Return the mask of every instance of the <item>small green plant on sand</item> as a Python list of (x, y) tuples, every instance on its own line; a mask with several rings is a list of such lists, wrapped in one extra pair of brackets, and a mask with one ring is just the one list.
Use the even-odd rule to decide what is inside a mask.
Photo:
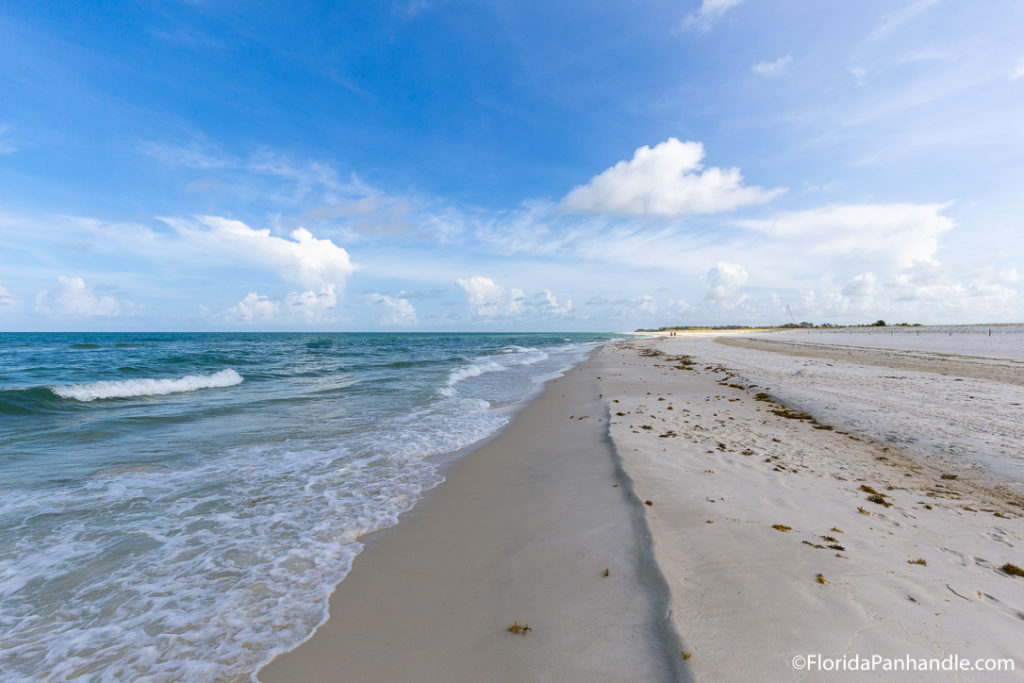
[(823, 574), (822, 573), (818, 573), (816, 577), (816, 581), (820, 584), (827, 584), (828, 580), (824, 578)]
[(605, 577), (609, 577), (610, 575), (610, 571), (607, 567), (605, 570), (604, 568), (603, 575)]
[(1024, 577), (1024, 570), (1017, 566), (1009, 563), (1005, 563), (1000, 569), (1007, 574), (1020, 577)]
[(508, 631), (513, 633), (525, 635), (527, 633), (533, 630), (529, 625), (525, 624), (520, 624), (518, 620), (514, 620), (507, 628)]
[(871, 515), (870, 511), (867, 510), (860, 506), (858, 506), (857, 511), (861, 514), (870, 516)]
[(692, 655), (692, 654), (684, 650), (681, 650), (681, 654), (684, 660), (684, 661), (690, 659)]
[(925, 566), (927, 565), (927, 561), (923, 558), (920, 558), (912, 560), (908, 560), (908, 564), (918, 565)]
[(772, 528), (777, 530), (781, 532), (786, 532), (791, 531), (792, 528), (789, 526), (781, 524), (772, 524)]

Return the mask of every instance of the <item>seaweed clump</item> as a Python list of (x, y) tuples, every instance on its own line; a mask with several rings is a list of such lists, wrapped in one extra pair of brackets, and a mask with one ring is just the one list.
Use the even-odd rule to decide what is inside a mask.
[(513, 633), (525, 635), (527, 633), (533, 630), (529, 625), (525, 624), (520, 624), (518, 620), (514, 620), (507, 628), (508, 631)]

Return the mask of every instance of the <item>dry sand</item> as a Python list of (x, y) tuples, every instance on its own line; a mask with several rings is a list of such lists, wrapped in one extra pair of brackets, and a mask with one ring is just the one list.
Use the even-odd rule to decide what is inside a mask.
[[(912, 448), (881, 439), (872, 429), (929, 430), (929, 421), (887, 423), (884, 407), (870, 421), (843, 420), (879, 381), (869, 370), (899, 369), (900, 355), (859, 357), (857, 364), (819, 345), (807, 356), (750, 342), (740, 348), (697, 336), (621, 341), (598, 349), (589, 361), (549, 385), (500, 436), (453, 464), (445, 481), (394, 531), (371, 543), (331, 599), (331, 619), (309, 642), (276, 660), (260, 674), (261, 680), (413, 681), (545, 680), (556, 681), (649, 680), (748, 681), (827, 680), (863, 676), (870, 680), (1023, 680), (1024, 669), (1024, 580), (999, 571), (1005, 562), (1024, 566), (1024, 500), (977, 461), (950, 474), (950, 457), (928, 457), (929, 440), (909, 433)], [(1011, 658), (1015, 672), (846, 673), (794, 671), (794, 655)], [(815, 384), (786, 395), (811, 357), (859, 388), (845, 405), (840, 392), (816, 403)], [(1000, 386), (979, 388), (1005, 397), (1021, 387), (996, 376), (977, 378), (971, 365), (967, 380)], [(514, 618), (535, 629), (523, 637), (504, 630)], [(964, 378), (948, 375), (925, 385), (930, 391)], [(984, 410), (960, 425), (969, 432), (984, 418)], [(992, 437), (1013, 439), (1020, 420)], [(770, 395), (759, 374), (774, 367)], [(788, 395), (788, 408), (771, 398)]]
[[(638, 495), (655, 503), (646, 512), (658, 562), (671, 589), (672, 619), (684, 647), (693, 654), (688, 663), (695, 680), (835, 680), (836, 672), (795, 672), (790, 662), (796, 655), (939, 658), (952, 654), (972, 658), (1014, 658), (1016, 673), (872, 673), (872, 680), (1020, 680), (1024, 674), (1024, 580), (997, 570), (1005, 563), (1024, 564), (1024, 523), (1020, 497), (977, 475), (945, 479), (926, 459), (891, 444), (831, 428), (756, 395), (763, 391), (737, 370), (720, 365), (723, 346), (707, 339), (673, 338), (607, 346), (594, 358), (604, 378), (601, 391), (616, 404), (610, 431)], [(888, 505), (871, 502), (862, 485), (877, 491)]]

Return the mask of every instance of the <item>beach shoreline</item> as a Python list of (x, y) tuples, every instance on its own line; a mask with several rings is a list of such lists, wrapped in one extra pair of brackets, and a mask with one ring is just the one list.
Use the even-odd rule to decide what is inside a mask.
[[(988, 672), (985, 680), (1015, 680), (1024, 670), (1016, 645), (1024, 634), (1024, 581), (1000, 569), (1024, 561), (1024, 500), (974, 461), (950, 470), (948, 458), (927, 459), (922, 450), (843, 423), (801, 394), (786, 394), (786, 382), (813, 363), (842, 368), (844, 360), (776, 353), (791, 369), (777, 372), (770, 388), (743, 374), (774, 353), (757, 341), (738, 349), (730, 333), (730, 346), (718, 344), (715, 335), (643, 338), (608, 343), (547, 387), (502, 432), (449, 466), (448, 479), (361, 554), (331, 600), (331, 619), (306, 643), (278, 658), (258, 673), (260, 680), (362, 680), (742, 680), (828, 680), (828, 671), (795, 670), (794, 656), (1000, 659), (1017, 673)], [(935, 680), (935, 672), (903, 672), (882, 679)], [(521, 636), (504, 630), (514, 619), (534, 629)], [(1012, 376), (998, 391), (1020, 391)], [(997, 374), (969, 380), (997, 383)], [(950, 383), (964, 379), (947, 376), (931, 380)]]
[[(585, 361), (549, 383), (502, 431), (445, 467), (445, 479), (392, 528), (370, 540), (332, 596), (329, 619), (302, 645), (281, 655), (258, 672), (259, 681), (314, 680), (524, 680), (677, 680), (685, 678), (679, 659), (668, 656), (678, 641), (666, 617), (667, 588), (651, 554), (641, 507), (607, 437), (607, 416), (592, 363)], [(532, 631), (516, 635), (506, 629), (515, 621), (529, 625)]]

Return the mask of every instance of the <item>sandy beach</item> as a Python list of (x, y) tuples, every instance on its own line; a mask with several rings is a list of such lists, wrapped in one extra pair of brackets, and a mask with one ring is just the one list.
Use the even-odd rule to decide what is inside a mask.
[[(259, 680), (448, 681), (503, 680), (593, 681), (598, 680), (835, 680), (837, 672), (802, 668), (800, 657), (879, 660), (967, 659), (971, 666), (1000, 666), (1004, 671), (885, 671), (880, 660), (870, 680), (1020, 680), (1024, 675), (1024, 580), (1004, 567), (1024, 565), (1024, 500), (1021, 496), (1022, 389), (1015, 357), (946, 352), (943, 365), (921, 361), (922, 349), (784, 336), (734, 334), (643, 338), (610, 343), (544, 390), (498, 437), (452, 464), (445, 479), (396, 529), (372, 539), (332, 598), (330, 619), (309, 641), (261, 670)], [(514, 619), (533, 628), (526, 635), (507, 632)]]

